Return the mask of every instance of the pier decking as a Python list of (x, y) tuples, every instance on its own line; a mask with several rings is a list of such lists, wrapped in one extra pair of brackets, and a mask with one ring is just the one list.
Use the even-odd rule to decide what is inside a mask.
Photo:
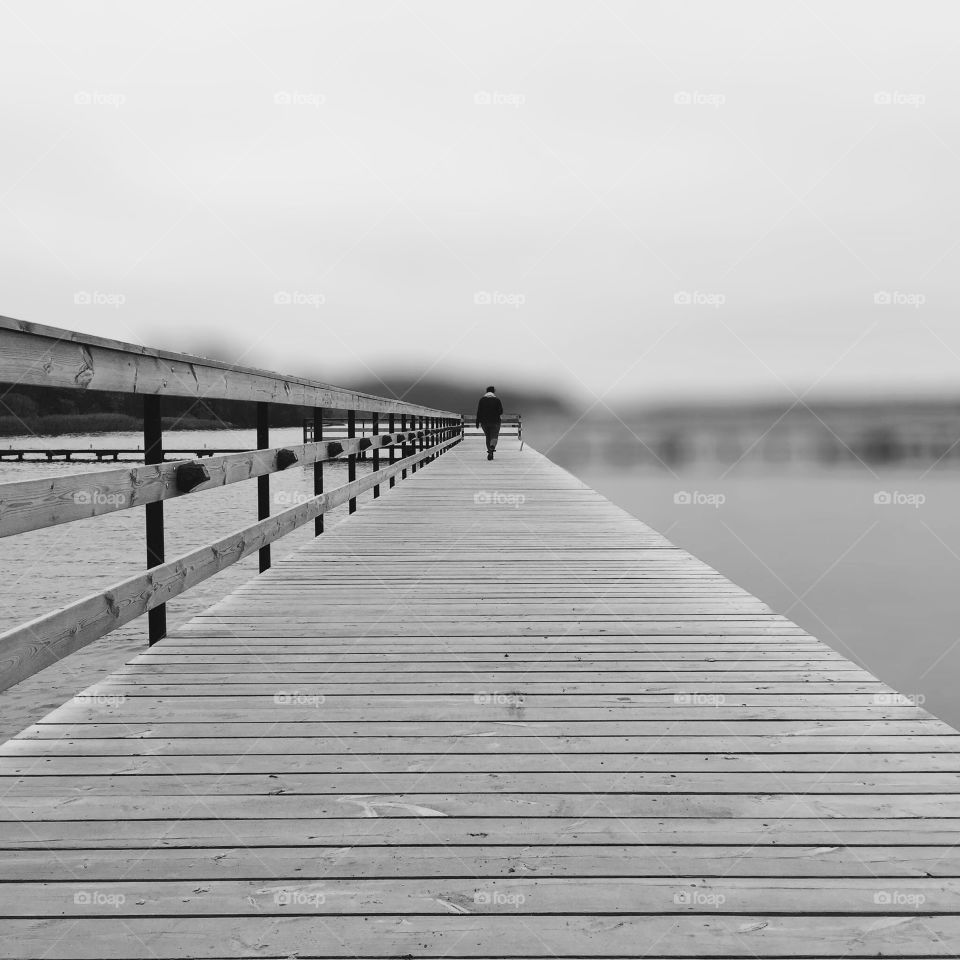
[(468, 439), (276, 566), (5, 745), (1, 752), (3, 958), (450, 957), (954, 957), (960, 953), (960, 735), (532, 450), (507, 441), (493, 463)]

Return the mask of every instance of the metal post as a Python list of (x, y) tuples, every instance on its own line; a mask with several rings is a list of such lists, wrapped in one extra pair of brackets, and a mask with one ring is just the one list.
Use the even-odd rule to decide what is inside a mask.
[[(355, 438), (356, 434), (356, 412), (350, 409), (347, 413), (347, 438)], [(348, 455), (348, 482), (353, 482), (356, 478), (356, 454), (352, 453)], [(348, 513), (353, 514), (356, 510), (356, 497), (349, 498)]]
[(410, 474), (411, 476), (417, 472), (417, 451), (420, 445), (420, 439), (417, 435), (420, 429), (417, 425), (417, 417), (410, 417), (411, 430), (413, 431), (413, 443), (411, 447), (410, 453), (413, 458), (413, 463), (410, 464)]
[[(388, 427), (390, 433), (392, 434), (396, 433), (395, 414), (389, 414)], [(395, 445), (391, 444), (389, 448), (389, 463), (392, 464), (395, 462)], [(389, 487), (392, 488), (395, 486), (395, 476), (391, 475), (389, 479)]]
[[(164, 459), (162, 439), (161, 403), (159, 395), (145, 395), (143, 405), (144, 435), (144, 464), (155, 464), (162, 463)], [(145, 504), (145, 523), (146, 557), (148, 569), (163, 563), (165, 558), (163, 500)], [(165, 603), (155, 607), (148, 612), (148, 640), (149, 646), (165, 637), (167, 632)]]
[[(379, 431), (379, 414), (375, 412), (371, 414), (371, 435), (374, 445), (372, 449), (372, 468), (374, 472), (378, 471), (380, 467), (380, 453), (379, 455), (380, 444), (378, 435)], [(373, 486), (373, 499), (380, 497), (380, 486), (378, 484)]]
[[(269, 449), (269, 403), (265, 401), (257, 402), (257, 418), (256, 435), (257, 449)], [(258, 477), (258, 519), (262, 520), (270, 517), (270, 478), (268, 474)], [(269, 544), (259, 549), (259, 572), (264, 572), (271, 567), (271, 549)]]
[[(323, 438), (323, 408), (318, 407), (313, 410), (313, 442), (321, 442)], [(324, 490), (323, 461), (314, 461), (314, 495), (322, 494)], [(315, 536), (318, 536), (324, 532), (324, 514), (319, 514), (314, 520)]]

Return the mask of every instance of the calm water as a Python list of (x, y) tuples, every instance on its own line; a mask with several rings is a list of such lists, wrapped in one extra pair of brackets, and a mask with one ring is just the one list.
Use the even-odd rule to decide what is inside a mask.
[(717, 470), (675, 476), (647, 472), (624, 475), (609, 470), (583, 467), (577, 473), (586, 482), (790, 618), (903, 693), (923, 699), (925, 707), (957, 727), (960, 723), (960, 699), (956, 695), (960, 663), (960, 477), (954, 472), (932, 473), (922, 480), (919, 471), (885, 471), (875, 476), (865, 469), (817, 469), (791, 474), (741, 474), (720, 480)]
[[(739, 473), (720, 479), (718, 470), (672, 475), (581, 465), (574, 471), (591, 485), (907, 695), (922, 697), (929, 709), (955, 725), (960, 724), (960, 700), (953, 693), (960, 674), (960, 476), (946, 471), (920, 478), (919, 471), (811, 470), (782, 474)], [(144, 550), (142, 510), (135, 509), (4, 540), (0, 557), (0, 627), (10, 627), (141, 570)], [(256, 520), (256, 485), (241, 483), (165, 503), (168, 558), (201, 545)], [(171, 626), (183, 621), (256, 572), (256, 557), (250, 557), (170, 604)], [(289, 505), (293, 494), (311, 492), (311, 472), (297, 466), (271, 479), (277, 510)], [(0, 481), (89, 469), (115, 469), (115, 465), (17, 464), (0, 463)], [(176, 433), (170, 446), (248, 447), (250, 432)], [(51, 439), (48, 445), (139, 445), (135, 433)], [(310, 540), (313, 527), (308, 525), (273, 546), (277, 557)], [(139, 644), (145, 625), (136, 622), (101, 643)], [(299, 428), (273, 431), (275, 443), (299, 442)], [(328, 467), (328, 487), (345, 480), (345, 465)], [(337, 523), (346, 512), (340, 507), (330, 519)]]

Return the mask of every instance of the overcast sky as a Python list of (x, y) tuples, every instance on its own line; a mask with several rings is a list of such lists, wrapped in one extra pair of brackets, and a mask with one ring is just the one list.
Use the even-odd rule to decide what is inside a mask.
[(5, 2), (0, 7), (0, 190), (3, 314), (157, 346), (222, 353), (250, 364), (337, 380), (397, 366), (495, 380), (505, 393), (513, 383), (542, 384), (616, 402), (685, 394), (960, 388), (958, 180), (960, 176), (960, 9), (955, 3), (803, 2), (363, 2)]

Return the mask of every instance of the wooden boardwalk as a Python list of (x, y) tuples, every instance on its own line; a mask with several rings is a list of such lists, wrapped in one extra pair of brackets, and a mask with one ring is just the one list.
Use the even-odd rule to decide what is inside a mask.
[(954, 957), (960, 954), (960, 737), (951, 729), (533, 451), (508, 442), (492, 464), (470, 439), (243, 588), (2, 747), (2, 958), (441, 957)]

